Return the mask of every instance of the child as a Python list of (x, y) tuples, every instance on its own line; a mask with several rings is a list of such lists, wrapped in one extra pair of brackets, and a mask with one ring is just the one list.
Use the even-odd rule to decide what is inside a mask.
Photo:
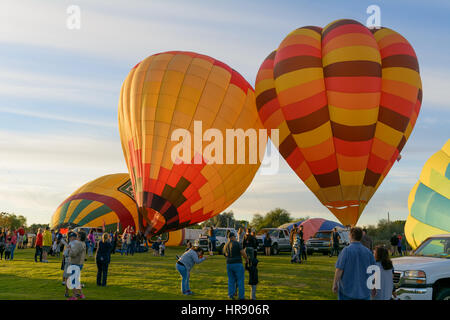
[(61, 266), (61, 270), (63, 270), (62, 285), (65, 286), (65, 297), (69, 297), (69, 290), (67, 285), (66, 284), (69, 274), (67, 273), (67, 269), (69, 265), (69, 244), (63, 239), (61, 239), (60, 243), (64, 246), (62, 263)]
[(245, 248), (248, 259), (248, 261), (245, 265), (245, 269), (249, 272), (249, 280), (248, 284), (251, 285), (251, 300), (256, 300), (256, 286), (258, 283), (258, 271), (257, 266), (259, 261), (258, 260), (255, 256), (255, 249), (251, 247), (247, 247)]
[(52, 250), (54, 254), (58, 257), (60, 257), (60, 248), (57, 240), (55, 237), (55, 239), (52, 246)]
[(160, 256), (164, 256), (165, 252), (165, 243), (160, 240), (162, 239), (159, 239), (158, 242), (160, 242), (159, 248), (159, 252)]
[(159, 243), (160, 242), (156, 241), (152, 243), (153, 255), (155, 256), (159, 256)]

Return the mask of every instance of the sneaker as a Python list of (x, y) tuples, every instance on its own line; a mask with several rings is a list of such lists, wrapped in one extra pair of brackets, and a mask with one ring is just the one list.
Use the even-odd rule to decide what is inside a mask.
[(65, 286), (66, 285), (65, 281), (62, 281), (62, 285)]
[(78, 300), (77, 297), (71, 296), (73, 297), (71, 297), (67, 299), (68, 301), (73, 300)]
[(186, 295), (194, 295), (194, 292), (193, 292), (189, 290), (189, 291), (186, 292)]
[(69, 297), (71, 296), (67, 293), (65, 293), (64, 295), (65, 297)]
[(77, 297), (80, 299), (86, 299), (85, 295), (83, 294), (82, 294)]

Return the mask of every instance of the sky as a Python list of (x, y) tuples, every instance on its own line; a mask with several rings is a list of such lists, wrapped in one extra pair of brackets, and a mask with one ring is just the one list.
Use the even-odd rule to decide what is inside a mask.
[[(48, 223), (59, 204), (81, 185), (103, 175), (127, 171), (119, 137), (117, 111), (120, 88), (130, 69), (147, 56), (169, 50), (193, 51), (211, 56), (226, 63), (242, 74), (249, 83), (254, 86), (256, 74), (261, 63), (289, 32), (301, 26), (314, 25), (323, 27), (336, 19), (351, 18), (365, 24), (368, 17), (366, 10), (369, 5), (378, 5), (381, 10), (381, 25), (391, 28), (402, 34), (413, 46), (418, 57), (423, 85), (423, 102), (417, 124), (402, 153), (402, 160), (395, 164), (361, 216), (359, 225), (375, 224), (389, 213), (392, 220), (406, 219), (408, 194), (419, 177), (422, 166), (429, 157), (441, 148), (450, 136), (450, 24), (448, 20), (450, 3), (444, 0), (416, 1), (318, 1), (160, 0), (69, 0), (3, 0), (0, 4), (0, 210), (26, 216), (28, 223)], [(257, 175), (245, 193), (229, 207), (238, 219), (251, 220), (255, 213), (263, 214), (276, 207), (286, 208), (293, 217), (319, 217), (336, 221), (335, 217), (322, 205), (282, 159), (280, 173), (274, 176)], [(67, 29), (68, 9), (72, 4), (80, 7), (81, 29)]]

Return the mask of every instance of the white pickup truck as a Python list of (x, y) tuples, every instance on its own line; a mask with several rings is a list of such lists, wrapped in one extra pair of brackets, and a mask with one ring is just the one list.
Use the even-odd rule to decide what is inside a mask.
[(450, 300), (450, 234), (436, 235), (428, 238), (415, 250), (414, 255), (392, 259), (394, 266), (394, 284), (397, 297), (402, 300)]

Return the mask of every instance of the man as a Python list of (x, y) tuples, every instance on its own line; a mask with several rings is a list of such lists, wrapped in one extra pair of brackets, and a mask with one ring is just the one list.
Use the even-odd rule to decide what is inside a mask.
[(392, 256), (394, 256), (397, 250), (398, 242), (398, 238), (395, 232), (394, 232), (392, 237), (391, 237), (390, 241), (392, 248), (391, 247), (392, 254), (391, 252)]
[(367, 272), (368, 267), (377, 264), (371, 251), (361, 244), (362, 234), (362, 229), (354, 226), (350, 231), (350, 245), (344, 248), (338, 258), (336, 265), (335, 277), (333, 284), (333, 292), (338, 294), (338, 300), (370, 300), (371, 292), (367, 285), (367, 280), (369, 276)]
[(366, 247), (372, 252), (373, 250), (373, 244), (372, 240), (367, 234), (367, 229), (364, 228), (363, 231), (363, 235), (361, 240), (361, 244), (362, 244)]
[(336, 226), (333, 230), (332, 237), (331, 236), (332, 244), (332, 249), (330, 253), (330, 257), (332, 257), (336, 252), (336, 256), (339, 256), (339, 248), (340, 242), (339, 244), (340, 238), (340, 236), (338, 232)]
[(229, 233), (229, 239), (225, 245), (223, 251), (225, 257), (226, 257), (228, 280), (228, 295), (230, 299), (234, 299), (236, 291), (236, 283), (239, 290), (239, 299), (242, 300), (245, 298), (245, 289), (244, 280), (245, 276), (244, 272), (244, 267), (242, 261), (243, 256), (248, 264), (248, 258), (246, 254), (244, 249), (241, 247), (240, 243), (236, 241), (236, 235), (232, 232)]
[(48, 260), (47, 260), (50, 249), (52, 245), (52, 233), (50, 232), (50, 228), (47, 226), (45, 229), (43, 236), (43, 245), (42, 250), (43, 248), (43, 253), (42, 262), (47, 263), (48, 263)]
[[(72, 232), (68, 235), (69, 239), (69, 248), (68, 252), (69, 260), (69, 266), (72, 265), (78, 266), (80, 270), (80, 274), (83, 267), (86, 255), (86, 246), (85, 242), (87, 237), (83, 231), (81, 231), (76, 234)], [(67, 300), (73, 300), (82, 299), (86, 298), (82, 292), (81, 288), (73, 288), (73, 296)]]

